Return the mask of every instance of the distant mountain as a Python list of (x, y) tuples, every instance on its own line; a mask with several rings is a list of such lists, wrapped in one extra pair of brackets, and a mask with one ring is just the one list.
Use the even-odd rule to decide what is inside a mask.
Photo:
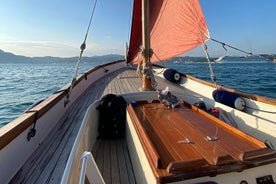
[[(53, 57), (49, 56), (41, 57), (28, 57), (20, 55), (16, 55), (12, 53), (8, 52), (6, 52), (0, 49), (0, 62), (24, 62), (28, 61), (51, 62), (60, 62), (58, 61), (68, 62), (73, 61), (71, 62), (77, 61), (78, 57), (70, 57), (66, 58), (60, 57)], [(94, 61), (105, 62), (117, 60), (124, 59), (124, 56), (115, 54), (108, 54), (110, 55), (96, 56), (88, 57), (84, 56), (82, 59), (82, 61), (87, 61), (85, 62)]]
[(29, 58), (25, 56), (17, 55), (14, 54), (9, 52), (4, 52), (4, 51), (0, 49), (0, 62), (9, 61), (19, 60), (23, 61), (27, 61)]
[[(181, 57), (177, 57), (167, 60), (166, 62), (182, 63), (191, 62), (207, 62), (206, 57), (202, 57), (188, 56), (179, 56)], [(216, 58), (210, 58), (211, 62), (212, 61)]]
[[(25, 62), (29, 61), (50, 62), (76, 62), (78, 58), (79, 57), (69, 57), (65, 58), (61, 57), (53, 57), (49, 56), (41, 57), (28, 57), (20, 55), (16, 55), (12, 53), (8, 52), (6, 52), (0, 49), (0, 62)], [(88, 57), (84, 56), (82, 59), (82, 62), (94, 62), (104, 63), (111, 62), (111, 61), (124, 59), (124, 56), (115, 54), (108, 54), (110, 55), (96, 56)], [(239, 61), (258, 60), (262, 59), (273, 60), (276, 58), (275, 54), (268, 55), (270, 54), (260, 54), (260, 55), (248, 57), (242, 56), (226, 56), (221, 59), (225, 61), (231, 60), (229, 61), (235, 61), (235, 60)], [(182, 62), (207, 62), (206, 58), (204, 57), (179, 56), (181, 57), (176, 57), (168, 60), (165, 62), (173, 62), (177, 63)], [(215, 61), (219, 58), (210, 58), (211, 61)]]

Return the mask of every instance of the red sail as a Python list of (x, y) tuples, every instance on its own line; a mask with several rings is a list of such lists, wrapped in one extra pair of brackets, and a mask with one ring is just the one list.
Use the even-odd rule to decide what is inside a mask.
[[(207, 40), (210, 38), (207, 25), (198, 1), (196, 0), (150, 0), (149, 4), (150, 8), (150, 44), (154, 54), (151, 59), (151, 62), (156, 62), (168, 59), (184, 53), (202, 44), (202, 42)], [(141, 0), (135, 0), (134, 5), (131, 37), (130, 40), (130, 44), (127, 61), (136, 64), (141, 61), (142, 26), (141, 13)]]

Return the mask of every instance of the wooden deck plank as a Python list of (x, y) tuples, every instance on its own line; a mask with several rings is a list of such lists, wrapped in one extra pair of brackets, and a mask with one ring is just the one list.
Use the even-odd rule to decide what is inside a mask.
[[(124, 149), (121, 143), (117, 142), (120, 140), (115, 140), (116, 142), (116, 148), (118, 149), (114, 151), (116, 151), (116, 155), (118, 159), (117, 161), (118, 167), (117, 174), (115, 175), (119, 176), (120, 179), (120, 183), (128, 183), (128, 174), (126, 164), (125, 165), (126, 161), (124, 155)], [(114, 174), (116, 173), (116, 170), (113, 170)], [(118, 184), (119, 182), (119, 181), (117, 182)], [(121, 141), (123, 141), (122, 139)]]
[(104, 171), (103, 170), (104, 161), (104, 157), (102, 156), (102, 152), (97, 151), (99, 150), (103, 150), (104, 148), (104, 144), (101, 143), (101, 140), (98, 140), (94, 146), (94, 149), (92, 149), (92, 152), (94, 152), (96, 156), (95, 157), (96, 162), (97, 160), (97, 165), (99, 169), (100, 172)]
[(111, 161), (110, 154), (111, 156), (110, 148), (110, 144), (107, 144), (110, 142), (105, 141), (101, 141), (104, 143), (104, 147), (102, 148), (104, 148), (102, 154), (104, 158), (103, 160), (104, 162), (103, 161), (103, 166), (102, 175), (106, 183), (111, 183), (112, 180), (111, 175)]
[(117, 142), (116, 144), (112, 144), (110, 150), (110, 155), (111, 159), (110, 162), (114, 164), (111, 164), (111, 179), (112, 183), (119, 183), (120, 179), (120, 175), (118, 175), (119, 168), (118, 159), (117, 148), (116, 150)]
[[(64, 123), (63, 122), (62, 126), (57, 129), (56, 128), (56, 132), (52, 132), (50, 136), (47, 137), (46, 141), (41, 144), (36, 153), (32, 155), (26, 165), (21, 170), (16, 177), (12, 180), (16, 183), (19, 181), (23, 183), (35, 183), (41, 174), (47, 166), (51, 167), (55, 166), (48, 163), (55, 160), (56, 162), (55, 158), (61, 153), (57, 151), (59, 147), (62, 140), (66, 140), (70, 134), (67, 133), (73, 128), (74, 124)], [(77, 113), (77, 111), (76, 112), (72, 112), (69, 114), (74, 117)], [(51, 144), (47, 144), (47, 142), (51, 142)], [(22, 182), (21, 180), (22, 177)]]
[[(68, 131), (64, 133), (63, 137), (58, 140), (62, 140), (59, 143), (59, 144), (52, 154), (51, 158), (47, 163), (43, 170), (40, 174), (40, 177), (36, 180), (42, 183), (50, 183), (55, 179), (60, 180), (62, 176), (63, 175), (57, 175), (54, 177), (52, 177), (52, 172), (56, 171), (54, 170), (59, 170), (59, 166), (64, 164), (65, 163), (66, 163), (68, 157), (71, 150), (70, 146), (72, 142), (74, 142), (75, 138), (77, 135), (80, 124), (81, 123), (75, 124), (71, 122), (80, 122), (82, 121), (82, 117), (80, 112), (86, 109), (85, 107), (87, 106), (86, 101), (84, 103), (80, 104), (78, 104), (78, 110), (71, 110), (74, 112), (71, 112), (70, 117), (67, 119), (72, 120), (67, 122), (68, 123), (72, 123), (72, 124), (68, 130)], [(65, 152), (69, 154), (64, 154)]]
[[(122, 145), (121, 143), (122, 147), (122, 150), (126, 150), (124, 151), (123, 152), (124, 157), (123, 158), (125, 162), (124, 163), (126, 165), (126, 170), (129, 171), (127, 175), (128, 175), (128, 183), (131, 184), (135, 184), (136, 182), (134, 173), (131, 160), (130, 161), (130, 156), (128, 150), (127, 144), (125, 139), (124, 138)], [(119, 160), (121, 164), (122, 163), (123, 163), (121, 160)], [(124, 183), (124, 180), (122, 180), (122, 183)], [(120, 148), (119, 150), (121, 150)], [(119, 154), (121, 154), (120, 152)]]
[(97, 154), (96, 158), (95, 159), (98, 166), (100, 166), (104, 163), (103, 167), (99, 168), (99, 169), (102, 174), (104, 179), (107, 184), (116, 183), (136, 183), (134, 175), (133, 170), (129, 157), (128, 148), (127, 150), (126, 142), (124, 138), (119, 138), (121, 139), (99, 139), (96, 143), (94, 147), (92, 148), (92, 152), (96, 152)]

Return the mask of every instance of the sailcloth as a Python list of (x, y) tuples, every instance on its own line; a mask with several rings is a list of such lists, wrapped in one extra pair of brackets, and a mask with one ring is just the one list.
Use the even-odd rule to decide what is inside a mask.
[[(198, 0), (149, 0), (149, 14), (150, 46), (154, 53), (151, 59), (151, 62), (156, 62), (174, 57), (184, 53), (200, 45), (205, 41), (209, 39), (210, 37), (207, 25), (200, 6)], [(141, 0), (135, 0), (134, 4), (130, 42), (127, 61), (131, 63), (136, 64), (140, 62), (142, 58), (141, 55), (142, 33), (142, 15)]]

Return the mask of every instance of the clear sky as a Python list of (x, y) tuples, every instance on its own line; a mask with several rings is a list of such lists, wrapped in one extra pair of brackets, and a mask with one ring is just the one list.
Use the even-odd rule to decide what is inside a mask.
[[(0, 0), (0, 49), (20, 55), (33, 56), (53, 56), (70, 57), (79, 55), (79, 48), (84, 38), (94, 1), (93, 0)], [(212, 38), (216, 39), (239, 48), (256, 54), (265, 53), (276, 53), (276, 0), (198, 0), (201, 4), (209, 29)], [(97, 5), (89, 35), (87, 39), (87, 47), (84, 54), (88, 56), (111, 54), (124, 54), (125, 50), (125, 43), (129, 41), (132, 8), (133, 0), (98, 0)], [(230, 55), (237, 54), (234, 52), (225, 52), (223, 48), (218, 44), (207, 42), (209, 50), (211, 56)], [(189, 55), (204, 55), (200, 48), (188, 53)]]

